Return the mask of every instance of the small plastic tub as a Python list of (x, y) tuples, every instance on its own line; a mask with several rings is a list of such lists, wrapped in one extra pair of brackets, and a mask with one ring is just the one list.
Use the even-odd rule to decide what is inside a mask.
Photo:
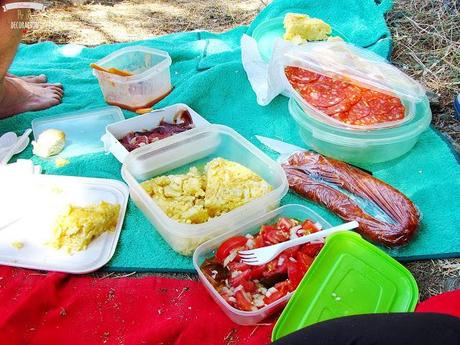
[(115, 68), (132, 73), (132, 76), (122, 76), (95, 69), (93, 69), (93, 73), (97, 78), (106, 102), (112, 105), (116, 105), (128, 110), (134, 111), (138, 109), (150, 107), (166, 96), (172, 89), (170, 78), (170, 67), (172, 60), (167, 52), (147, 47), (139, 46), (133, 46), (118, 50), (102, 59), (96, 62), (96, 65), (106, 68)]
[[(183, 255), (191, 255), (198, 245), (236, 227), (254, 217), (277, 207), (281, 198), (288, 192), (288, 184), (285, 174), (280, 165), (266, 155), (234, 130), (228, 127), (219, 125), (209, 125), (166, 138), (154, 144), (146, 145), (131, 152), (124, 161), (121, 172), (123, 178), (130, 188), (130, 194), (134, 202), (138, 206), (160, 234), (175, 251)], [(188, 224), (180, 223), (168, 217), (140, 185), (144, 181), (157, 176), (187, 172), (191, 166), (201, 167), (206, 163), (218, 156), (238, 163), (248, 168), (261, 177), (273, 187), (272, 191), (229, 212), (201, 224)]]
[(276, 209), (263, 215), (247, 221), (245, 224), (241, 225), (222, 235), (204, 243), (197, 248), (193, 256), (193, 264), (202, 282), (205, 286), (212, 297), (230, 319), (239, 324), (244, 325), (253, 325), (258, 323), (282, 308), (283, 308), (293, 293), (290, 293), (276, 301), (256, 311), (244, 311), (236, 309), (227, 303), (206, 278), (200, 268), (200, 266), (206, 258), (213, 257), (219, 245), (229, 238), (238, 235), (255, 234), (259, 232), (262, 225), (274, 223), (281, 217), (285, 217), (294, 218), (300, 220), (310, 219), (314, 222), (319, 222), (325, 229), (331, 227), (329, 223), (312, 210), (305, 206), (293, 204), (289, 204)]
[(363, 131), (358, 131), (344, 127), (335, 126), (319, 120), (304, 111), (294, 98), (291, 98), (289, 102), (289, 112), (299, 127), (300, 136), (305, 143), (318, 152), (327, 156), (352, 163), (359, 164), (367, 164), (385, 162), (401, 156), (411, 150), (416, 143), (421, 133), (428, 128), (432, 117), (428, 100), (417, 103), (414, 112), (414, 117), (409, 121), (397, 127)]
[(129, 152), (123, 145), (118, 141), (131, 132), (150, 130), (158, 126), (162, 119), (170, 123), (172, 123), (176, 114), (180, 111), (186, 109), (190, 114), (195, 128), (197, 128), (209, 125), (209, 122), (202, 117), (191, 108), (185, 104), (176, 104), (165, 108), (156, 110), (146, 114), (121, 121), (111, 124), (106, 127), (106, 133), (102, 138), (106, 152), (111, 152), (122, 164)]

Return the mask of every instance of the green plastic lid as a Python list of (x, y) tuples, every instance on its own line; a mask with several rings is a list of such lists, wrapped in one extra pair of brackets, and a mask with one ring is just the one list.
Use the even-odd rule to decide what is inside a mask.
[[(275, 41), (278, 38), (282, 38), (284, 34), (284, 17), (278, 17), (263, 22), (258, 25), (253, 31), (252, 36), (256, 41), (258, 46), (259, 51), (263, 60), (267, 62), (270, 60), (272, 53)], [(341, 37), (345, 42), (350, 40), (342, 33), (337, 30), (332, 26), (332, 31), (331, 36), (337, 36)]]
[(309, 325), (326, 320), (350, 315), (376, 313), (405, 312), (413, 311), (418, 301), (418, 289), (415, 279), (408, 270), (388, 255), (353, 232), (341, 232), (328, 237), (325, 245), (306, 274), (279, 318), (272, 332), (273, 341)]

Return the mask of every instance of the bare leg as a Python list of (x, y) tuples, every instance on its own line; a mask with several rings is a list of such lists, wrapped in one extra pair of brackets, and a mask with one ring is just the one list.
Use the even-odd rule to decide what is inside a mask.
[(0, 11), (0, 119), (28, 111), (42, 110), (60, 103), (63, 95), (62, 84), (46, 84), (46, 76), (42, 75), (38, 76), (19, 77), (9, 74), (7, 71), (13, 60), (18, 46), (21, 39), (21, 31), (11, 28), (11, 22), (17, 20), (19, 15), (17, 10), (11, 10), (6, 12)]

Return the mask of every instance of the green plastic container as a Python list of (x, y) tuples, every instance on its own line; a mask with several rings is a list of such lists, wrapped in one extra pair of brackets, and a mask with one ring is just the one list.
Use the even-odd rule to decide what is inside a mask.
[(376, 313), (405, 312), (413, 311), (418, 301), (418, 289), (415, 279), (408, 270), (388, 255), (353, 232), (344, 232), (332, 235), (327, 238), (325, 245), (306, 274), (279, 318), (272, 332), (273, 341), (309, 325), (326, 320), (350, 315)]
[(421, 133), (428, 128), (432, 117), (428, 100), (425, 96), (425, 100), (416, 104), (414, 109), (415, 114), (413, 118), (397, 127), (362, 131), (350, 129), (343, 127), (334, 126), (318, 120), (304, 111), (295, 99), (291, 98), (289, 102), (289, 112), (299, 127), (299, 132), (302, 139), (307, 145), (316, 151), (327, 156), (359, 165), (385, 162), (401, 156), (411, 150), (416, 143)]
[[(278, 17), (263, 22), (256, 27), (253, 32), (252, 36), (256, 41), (258, 45), (259, 52), (261, 56), (264, 61), (268, 62), (271, 58), (274, 45), (276, 39), (283, 37), (284, 33), (284, 24), (283, 26), (284, 17)], [(350, 40), (342, 33), (332, 27), (332, 31), (331, 36), (337, 36), (341, 37), (345, 42)]]

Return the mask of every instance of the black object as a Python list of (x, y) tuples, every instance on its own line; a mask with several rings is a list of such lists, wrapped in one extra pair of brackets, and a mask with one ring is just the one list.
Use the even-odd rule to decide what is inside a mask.
[(460, 318), (444, 314), (424, 313), (393, 313), (391, 314), (374, 314), (343, 317), (315, 324), (288, 335), (276, 341), (272, 345), (413, 345), (460, 345)]

